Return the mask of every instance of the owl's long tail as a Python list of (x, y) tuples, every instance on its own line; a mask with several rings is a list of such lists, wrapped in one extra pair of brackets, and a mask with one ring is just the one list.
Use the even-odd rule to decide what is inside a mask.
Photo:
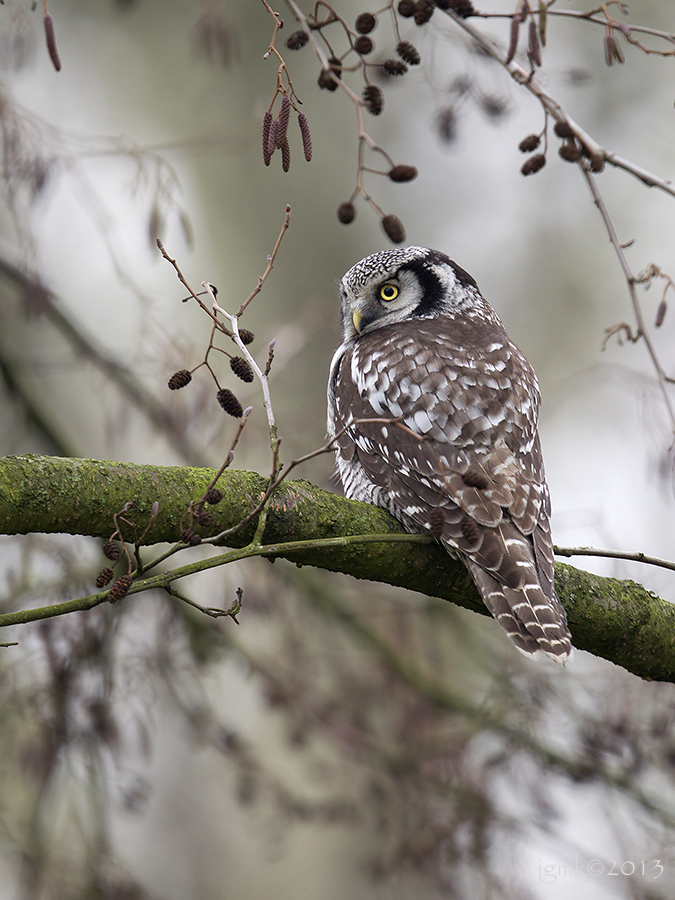
[(559, 662), (565, 662), (571, 658), (573, 648), (564, 609), (553, 589), (550, 597), (545, 594), (540, 583), (534, 563), (521, 569), (523, 579), (520, 587), (516, 589), (506, 586), (490, 573), (469, 559), (464, 559), (466, 564), (487, 608), (508, 634), (517, 648), (529, 657), (545, 655)]

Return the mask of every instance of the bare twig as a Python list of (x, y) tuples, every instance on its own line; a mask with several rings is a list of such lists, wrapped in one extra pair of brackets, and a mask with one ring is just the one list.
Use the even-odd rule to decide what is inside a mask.
[(645, 325), (636, 289), (638, 279), (633, 274), (628, 262), (621, 243), (618, 238), (613, 222), (597, 187), (595, 179), (584, 161), (580, 161), (579, 165), (590, 191), (594, 202), (600, 213), (611, 243), (614, 249), (626, 281), (639, 335), (644, 341), (656, 373), (673, 430), (675, 431), (675, 413), (672, 406), (666, 382), (666, 376), (658, 358), (652, 341)]
[(162, 255), (173, 267), (179, 280), (204, 312), (211, 318), (215, 327), (230, 338), (232, 335), (211, 309), (203, 302), (198, 293), (195, 293), (186, 280), (182, 272), (175, 259), (169, 256), (161, 240), (157, 237), (156, 244)]
[(236, 433), (224, 461), (209, 484), (198, 504), (205, 502), (207, 496), (210, 490), (216, 486), (218, 481), (226, 469), (230, 466), (234, 459), (234, 452), (250, 415), (252, 411), (252, 407), (247, 407), (244, 411)]
[(272, 252), (268, 258), (268, 264), (262, 276), (259, 276), (258, 283), (256, 287), (241, 305), (236, 314), (237, 318), (241, 316), (250, 303), (260, 291), (264, 283), (271, 272), (282, 240), (290, 224), (291, 206), (287, 205), (285, 211), (285, 218), (280, 232)]
[[(167, 586), (184, 577), (247, 558), (258, 557), (270, 558), (315, 549), (342, 548), (353, 545), (375, 543), (433, 543), (434, 539), (428, 535), (391, 533), (387, 534), (364, 534), (312, 540), (302, 540), (255, 546), (250, 544), (243, 548), (199, 560), (154, 576), (133, 581), (126, 595), (157, 589), (165, 590)], [(110, 591), (106, 590), (95, 594), (43, 607), (0, 614), (0, 628), (55, 617), (73, 612), (91, 609), (109, 600)]]
[(566, 558), (580, 556), (617, 559), (638, 562), (675, 571), (675, 562), (655, 557), (650, 556), (640, 552), (635, 552), (617, 551), (585, 547), (568, 548), (555, 546), (553, 548), (555, 555)]
[(48, 52), (54, 68), (57, 72), (61, 70), (61, 63), (56, 43), (54, 26), (52, 17), (49, 13), (47, 0), (43, 0), (44, 25)]
[(211, 286), (208, 282), (201, 283), (212, 296), (214, 314), (219, 313), (226, 317), (232, 326), (232, 336), (260, 381), (263, 395), (263, 403), (267, 416), (273, 450), (278, 440), (276, 433), (276, 424), (270, 396), (268, 377), (260, 368), (240, 336), (238, 324), (239, 313), (231, 315), (218, 304)]
[(632, 32), (648, 35), (668, 42), (675, 45), (675, 34), (645, 26), (618, 22), (607, 15), (606, 9), (604, 18), (596, 14), (603, 8), (599, 7), (598, 9), (587, 13), (573, 10), (567, 10), (547, 9), (547, 15), (561, 17), (574, 18), (591, 22), (606, 27), (609, 19), (609, 25), (620, 32), (627, 42), (635, 46), (644, 53), (665, 56), (675, 55), (675, 50), (661, 50), (647, 47), (632, 37)]
[(237, 624), (239, 624), (237, 617), (241, 609), (243, 600), (243, 590), (241, 587), (236, 590), (236, 599), (228, 609), (224, 610), (217, 607), (205, 607), (195, 602), (179, 591), (172, 585), (166, 585), (163, 590), (168, 594), (178, 599), (212, 618), (217, 618), (230, 617)]

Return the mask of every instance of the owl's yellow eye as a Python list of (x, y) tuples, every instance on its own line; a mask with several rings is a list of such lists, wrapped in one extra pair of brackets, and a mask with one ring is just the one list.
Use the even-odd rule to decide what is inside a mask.
[(399, 293), (399, 289), (396, 285), (390, 284), (386, 284), (381, 286), (380, 291), (380, 296), (383, 301), (388, 302), (392, 301), (398, 297)]

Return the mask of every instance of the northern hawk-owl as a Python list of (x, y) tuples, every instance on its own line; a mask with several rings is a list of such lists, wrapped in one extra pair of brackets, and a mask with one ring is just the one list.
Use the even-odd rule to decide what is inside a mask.
[(411, 532), (430, 532), (467, 566), (487, 607), (520, 650), (531, 655), (544, 653), (564, 662), (573, 651), (564, 610), (554, 590), (554, 559), (549, 521), (550, 503), (537, 428), (540, 395), (536, 374), (509, 338), (499, 317), (482, 296), (473, 278), (443, 253), (418, 246), (382, 251), (364, 259), (345, 273), (340, 286), (344, 340), (333, 357), (328, 387), (328, 432), (335, 439), (338, 468), (347, 496), (386, 508)]

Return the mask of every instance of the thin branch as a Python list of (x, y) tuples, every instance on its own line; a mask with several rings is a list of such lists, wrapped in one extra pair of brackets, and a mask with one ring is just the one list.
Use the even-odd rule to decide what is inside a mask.
[[(611, 20), (610, 25), (621, 33), (627, 41), (645, 53), (666, 56), (675, 55), (675, 50), (665, 51), (646, 47), (631, 37), (631, 32), (644, 34), (664, 40), (675, 45), (675, 34), (646, 26), (618, 22)], [(591, 22), (606, 27), (608, 20), (597, 15), (598, 10), (585, 13), (580, 11), (547, 9), (547, 16), (575, 18)], [(484, 17), (489, 17), (489, 14), (477, 14)], [(534, 9), (533, 14), (538, 15), (538, 10)]]
[(176, 598), (187, 604), (193, 608), (212, 618), (217, 618), (230, 617), (237, 624), (239, 624), (237, 617), (241, 609), (243, 600), (243, 588), (238, 588), (236, 592), (236, 598), (230, 607), (226, 610), (216, 607), (204, 607), (184, 595), (171, 585), (166, 585), (163, 590), (171, 596)]
[(567, 558), (578, 556), (619, 559), (624, 560), (638, 562), (675, 571), (675, 562), (647, 555), (641, 552), (615, 551), (611, 550), (586, 547), (579, 547), (571, 548), (559, 547), (554, 545), (553, 549), (556, 556)]
[(636, 289), (637, 279), (632, 273), (621, 243), (618, 238), (613, 222), (597, 187), (596, 182), (586, 163), (582, 160), (579, 165), (591, 193), (594, 202), (600, 213), (610, 240), (618, 259), (626, 281), (633, 310), (639, 333), (644, 341), (658, 378), (659, 384), (673, 429), (675, 430), (675, 415), (668, 391), (666, 380), (666, 375), (661, 365), (652, 341), (645, 325)]
[(211, 319), (215, 327), (230, 338), (231, 334), (213, 311), (203, 302), (198, 294), (194, 292), (190, 285), (189, 285), (175, 259), (169, 256), (161, 240), (157, 237), (156, 244), (164, 259), (168, 261), (173, 267), (179, 280), (187, 290), (192, 298), (197, 302), (200, 307)]
[[(250, 544), (243, 548), (192, 562), (181, 567), (147, 578), (133, 581), (124, 599), (134, 594), (156, 589), (167, 590), (173, 582), (185, 577), (248, 558), (258, 557), (275, 558), (313, 550), (325, 550), (377, 543), (431, 544), (435, 540), (429, 536), (417, 534), (361, 534), (331, 538), (282, 542), (266, 545)], [(75, 612), (88, 610), (109, 601), (110, 589), (98, 593), (48, 606), (0, 614), (0, 628), (51, 618)], [(181, 596), (179, 597), (204, 612), (207, 610)]]
[(243, 412), (238, 428), (223, 462), (196, 505), (205, 502), (208, 492), (217, 485), (220, 478), (233, 461), (235, 454), (235, 450), (252, 411), (252, 407), (247, 407)]
[(290, 224), (291, 206), (287, 205), (285, 211), (285, 218), (276, 242), (272, 252), (268, 258), (268, 264), (262, 276), (259, 277), (257, 286), (250, 294), (242, 304), (236, 314), (237, 318), (241, 316), (250, 303), (260, 291), (263, 285), (273, 268), (276, 257), (283, 238)]

